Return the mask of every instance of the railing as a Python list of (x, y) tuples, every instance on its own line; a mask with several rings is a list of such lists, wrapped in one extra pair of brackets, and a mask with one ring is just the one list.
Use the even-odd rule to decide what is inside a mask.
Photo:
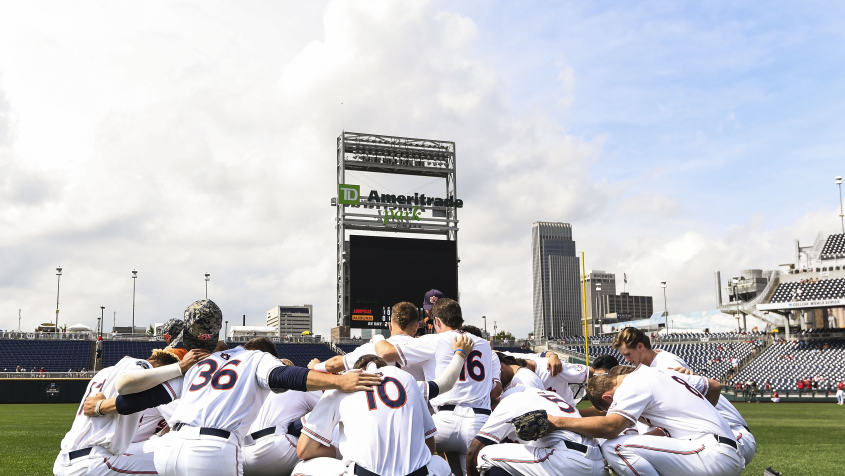
[(94, 332), (29, 332), (5, 331), (0, 333), (0, 339), (31, 340), (95, 340)]
[[(795, 397), (828, 398), (834, 398), (836, 394), (836, 389), (814, 389), (808, 390), (786, 389), (782, 389), (762, 390), (758, 388), (754, 393), (756, 398), (772, 398), (773, 392), (776, 390), (781, 398)], [(733, 387), (723, 387), (722, 393), (733, 396), (737, 398), (751, 398), (751, 390), (738, 390)]]
[(227, 338), (225, 342), (236, 343), (245, 343), (257, 337), (266, 337), (275, 343), (322, 343), (322, 338), (318, 334), (313, 336), (295, 336), (285, 337), (263, 336), (236, 336)]
[(92, 378), (97, 372), (87, 371), (85, 372), (0, 372), (0, 379), (69, 379)]

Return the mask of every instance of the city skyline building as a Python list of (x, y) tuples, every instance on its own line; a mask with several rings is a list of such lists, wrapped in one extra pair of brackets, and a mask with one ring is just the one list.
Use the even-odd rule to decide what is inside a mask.
[(277, 329), (277, 335), (281, 337), (288, 335), (294, 336), (299, 335), (306, 331), (313, 332), (313, 306), (309, 304), (303, 305), (277, 306), (267, 311), (266, 326)]
[(648, 319), (653, 314), (653, 298), (649, 296), (633, 296), (626, 292), (616, 294), (616, 275), (602, 270), (591, 270), (587, 272), (586, 287), (588, 305), (587, 310), (587, 318), (590, 335), (602, 334), (602, 326), (611, 325), (628, 321), (642, 319)]
[(578, 335), (583, 335), (580, 277), (580, 260), (577, 256), (575, 243), (572, 237), (572, 228), (570, 223), (548, 222), (534, 222), (532, 228), (533, 295), (534, 336), (538, 338)]

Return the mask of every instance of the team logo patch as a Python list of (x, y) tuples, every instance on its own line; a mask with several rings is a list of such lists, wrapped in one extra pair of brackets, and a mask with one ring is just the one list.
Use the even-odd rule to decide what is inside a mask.
[(579, 365), (575, 365), (575, 370), (578, 372), (582, 371), (584, 368), (583, 366)]
[(228, 360), (230, 357), (230, 355), (224, 352), (225, 353), (221, 353), (221, 357), (226, 360)]
[(430, 303), (433, 304), (438, 300), (437, 296), (431, 296), (430, 299)]
[(210, 334), (199, 334), (198, 337), (198, 339), (202, 341), (206, 341), (212, 338), (212, 335)]
[(166, 333), (162, 335), (162, 337), (165, 341), (169, 342), (171, 339), (171, 335), (168, 333)]

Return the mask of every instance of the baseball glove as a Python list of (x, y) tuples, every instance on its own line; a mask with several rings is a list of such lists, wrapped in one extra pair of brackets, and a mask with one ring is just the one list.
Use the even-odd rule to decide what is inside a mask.
[(546, 410), (536, 410), (528, 412), (509, 421), (513, 424), (517, 435), (520, 440), (529, 441), (536, 440), (546, 435), (548, 428), (549, 422)]

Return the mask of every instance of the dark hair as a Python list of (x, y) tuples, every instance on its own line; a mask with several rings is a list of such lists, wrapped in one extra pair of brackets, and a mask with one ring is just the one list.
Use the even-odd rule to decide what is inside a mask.
[(173, 364), (179, 362), (179, 358), (175, 355), (168, 351), (164, 351), (159, 349), (154, 349), (152, 355), (146, 360), (150, 362), (155, 362), (163, 366)]
[(507, 365), (516, 365), (520, 367), (526, 367), (528, 362), (524, 359), (517, 358), (500, 352), (496, 352), (499, 359), (500, 363)]
[(448, 298), (441, 298), (435, 302), (432, 308), (432, 314), (435, 318), (439, 318), (443, 323), (443, 324), (452, 329), (461, 329), (463, 322), (461, 307), (456, 301)]
[(614, 356), (609, 354), (605, 354), (600, 356), (594, 360), (592, 367), (597, 370), (599, 369), (608, 371), (613, 368), (619, 365), (618, 360)]
[(269, 353), (277, 358), (280, 358), (275, 345), (268, 337), (258, 337), (250, 340), (242, 347), (247, 350), (257, 350)]
[(642, 342), (647, 349), (651, 350), (651, 345), (649, 337), (639, 330), (633, 327), (626, 327), (614, 337), (613, 344), (613, 349), (617, 349), (624, 343), (628, 349), (636, 348), (638, 343)]
[(419, 321), (419, 313), (417, 307), (413, 304), (409, 302), (401, 302), (396, 304), (392, 307), (391, 318), (391, 322), (403, 330), (407, 328), (413, 324), (416, 327)]
[(359, 358), (355, 363), (353, 367), (355, 369), (366, 369), (370, 362), (374, 362), (378, 368), (380, 368), (389, 365), (383, 359), (376, 355), (372, 354), (368, 354)]
[(483, 333), (481, 329), (475, 326), (471, 325), (464, 324), (461, 328), (461, 330), (468, 333), (480, 338), (483, 338)]

